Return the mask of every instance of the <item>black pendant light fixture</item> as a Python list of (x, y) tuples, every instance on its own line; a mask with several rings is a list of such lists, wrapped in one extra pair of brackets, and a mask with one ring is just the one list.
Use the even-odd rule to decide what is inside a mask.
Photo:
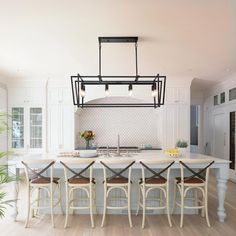
[[(83, 76), (79, 74), (71, 77), (71, 84), (72, 88), (73, 104), (78, 107), (85, 108), (97, 107), (101, 108), (108, 107), (150, 107), (156, 108), (164, 105), (165, 99), (166, 77), (158, 74), (153, 76), (148, 75), (144, 76), (138, 75), (137, 45), (138, 37), (98, 37), (99, 47), (99, 75), (87, 76), (89, 75)], [(136, 74), (132, 76), (118, 76), (120, 75), (112, 76), (103, 76), (101, 72), (102, 64), (101, 55), (102, 43), (134, 43), (135, 47), (135, 56)], [(86, 87), (93, 86), (105, 86), (105, 97), (109, 96), (109, 87), (114, 86), (127, 85), (128, 95), (133, 97), (133, 88), (137, 86), (150, 86), (150, 94), (153, 98), (153, 102), (149, 103), (87, 103), (83, 102), (86, 95)]]

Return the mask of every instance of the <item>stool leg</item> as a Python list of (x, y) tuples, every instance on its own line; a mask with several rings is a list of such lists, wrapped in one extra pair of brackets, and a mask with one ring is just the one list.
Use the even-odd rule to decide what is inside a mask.
[(40, 197), (40, 193), (41, 191), (40, 190), (42, 189), (38, 188), (37, 201), (37, 209), (36, 213), (37, 211), (36, 215), (39, 215), (39, 205)]
[(167, 215), (170, 228), (171, 226), (172, 228), (172, 224), (170, 216), (169, 201), (169, 190), (167, 186), (166, 197), (166, 201)]
[(61, 183), (58, 183), (59, 193), (59, 201), (61, 202), (59, 202), (62, 214), (63, 216), (64, 214), (64, 212), (62, 204), (62, 191), (61, 186), (62, 188)]
[(176, 192), (177, 188), (176, 190), (177, 185), (176, 187), (176, 182), (174, 182), (174, 188), (173, 192), (174, 190), (173, 202), (173, 206), (171, 214), (173, 214), (175, 210), (176, 204)]
[[(161, 189), (159, 191), (160, 196), (159, 199), (160, 197), (159, 206), (162, 207), (163, 205), (163, 193)], [(160, 210), (162, 211), (162, 215), (164, 210)]]
[(32, 187), (28, 186), (27, 187), (27, 216), (26, 217), (25, 228), (29, 227), (28, 226), (30, 211), (30, 206), (31, 202), (30, 198), (31, 190), (30, 188)]
[(208, 199), (207, 190), (205, 190), (204, 203), (205, 214), (208, 227), (211, 227), (209, 220), (208, 211)]
[(183, 216), (184, 212), (184, 190), (182, 185), (181, 188), (181, 215), (180, 226), (182, 229), (183, 225), (183, 218), (184, 214)]
[(145, 224), (145, 217), (146, 203), (146, 198), (145, 187), (143, 184), (142, 188), (142, 192), (143, 202), (143, 213), (142, 224), (142, 228), (144, 228)]
[(93, 209), (96, 215), (98, 215), (98, 213), (96, 205), (96, 186), (94, 183), (93, 188)]
[(104, 225), (106, 213), (107, 201), (107, 196), (108, 198), (107, 193), (107, 187), (105, 182), (104, 185), (104, 203), (103, 216), (101, 226), (102, 228)]
[(93, 213), (93, 196), (92, 191), (93, 193), (92, 188), (92, 186), (90, 182), (89, 190), (89, 194), (90, 208), (90, 212), (91, 224), (92, 228), (94, 228), (94, 224)]
[(128, 215), (130, 227), (131, 229), (132, 227), (131, 213), (130, 198), (130, 189), (131, 187), (129, 183), (128, 185)]
[(69, 195), (68, 186), (67, 182), (65, 186), (66, 194), (66, 217), (64, 227), (65, 229), (67, 227), (69, 212)]
[(138, 196), (138, 208), (137, 206), (136, 217), (138, 215), (140, 206), (140, 193), (141, 189), (139, 185)]
[[(195, 202), (195, 206), (198, 206), (198, 190), (196, 189), (194, 189), (194, 194)], [(196, 208), (196, 214), (200, 213), (199, 212), (198, 208), (197, 210)]]
[(50, 202), (51, 212), (51, 216), (52, 226), (55, 227), (54, 220), (54, 201), (53, 190), (53, 186), (51, 183), (50, 188)]

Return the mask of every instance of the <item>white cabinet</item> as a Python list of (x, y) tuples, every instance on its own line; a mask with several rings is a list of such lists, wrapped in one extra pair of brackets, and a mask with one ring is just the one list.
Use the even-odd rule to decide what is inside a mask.
[(167, 87), (166, 90), (166, 104), (189, 104), (190, 100), (189, 88), (181, 87)]
[(25, 104), (38, 105), (42, 105), (44, 101), (43, 100), (45, 96), (44, 95), (44, 88), (42, 87), (9, 87), (8, 90), (8, 100), (9, 106), (23, 105)]
[(8, 87), (8, 112), (10, 115), (9, 125), (11, 128), (9, 136), (9, 148), (14, 150), (14, 152), (33, 153), (31, 152), (42, 153), (44, 146), (44, 119), (45, 115), (44, 108), (44, 101), (45, 95), (43, 86), (39, 87)]
[(53, 87), (48, 89), (48, 123), (47, 132), (48, 136), (47, 145), (48, 152), (72, 151), (74, 148), (74, 108), (72, 104), (71, 88), (57, 88)]
[(185, 104), (173, 104), (171, 105), (166, 105), (164, 109), (164, 131), (163, 129), (164, 135), (164, 149), (169, 149), (174, 148), (176, 143), (178, 139), (189, 141), (190, 123), (190, 106)]

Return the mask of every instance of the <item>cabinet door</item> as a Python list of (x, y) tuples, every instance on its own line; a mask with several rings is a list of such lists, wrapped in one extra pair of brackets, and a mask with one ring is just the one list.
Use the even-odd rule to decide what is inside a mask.
[(29, 143), (30, 149), (41, 149), (42, 147), (42, 128), (43, 130), (42, 123), (42, 108), (40, 107), (32, 107), (29, 109), (30, 121), (30, 130), (29, 134), (30, 144)]
[(64, 105), (61, 107), (62, 125), (61, 131), (62, 130), (61, 138), (62, 142), (61, 144), (64, 151), (72, 151), (74, 148), (74, 115), (73, 108), (72, 106)]
[(182, 140), (186, 140), (189, 144), (190, 121), (189, 106), (187, 105), (176, 105), (172, 104), (174, 105), (168, 105), (165, 107), (164, 118), (164, 124), (165, 122), (164, 131), (165, 149), (170, 149), (175, 147), (176, 143), (179, 139)]
[(216, 157), (223, 159), (228, 159), (225, 154), (226, 152), (226, 114), (224, 113), (213, 114), (214, 135), (213, 138), (213, 155)]
[(59, 150), (60, 143), (61, 139), (61, 113), (60, 106), (58, 105), (50, 105), (48, 108), (48, 151), (50, 152), (54, 152)]
[(62, 89), (56, 88), (48, 88), (48, 102), (49, 106), (52, 105), (56, 105), (60, 103), (62, 99), (61, 90)]
[(8, 101), (9, 105), (14, 106), (24, 106), (25, 103), (27, 99), (26, 98), (26, 88), (22, 87), (11, 87), (9, 88), (8, 89)]
[(11, 124), (11, 130), (12, 128), (11, 137), (11, 148), (16, 149), (23, 149), (25, 146), (25, 117), (24, 108), (22, 107), (13, 107), (12, 110), (11, 115), (12, 113)]
[(165, 121), (164, 135), (165, 145), (165, 149), (170, 149), (175, 147), (177, 135), (177, 113), (177, 106), (175, 105), (167, 105), (165, 108), (164, 123)]
[(169, 104), (188, 104), (190, 103), (189, 99), (189, 95), (188, 93), (189, 89), (187, 88), (182, 88), (168, 87), (170, 88), (166, 88), (166, 103)]
[(44, 88), (40, 87), (30, 87), (26, 89), (26, 99), (25, 99), (27, 103), (32, 104), (37, 104), (41, 105), (43, 104), (43, 100), (45, 96), (44, 95)]

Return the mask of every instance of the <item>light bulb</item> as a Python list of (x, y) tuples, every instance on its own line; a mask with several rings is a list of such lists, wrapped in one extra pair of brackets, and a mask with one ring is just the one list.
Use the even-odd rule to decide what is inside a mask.
[(83, 90), (80, 91), (81, 97), (85, 97), (85, 91)]
[(109, 96), (109, 90), (105, 90), (105, 95), (106, 97)]
[(81, 97), (85, 97), (85, 85), (83, 84), (81, 84), (81, 90), (80, 91)]
[(151, 90), (153, 91), (151, 93), (153, 97), (156, 97), (158, 94), (156, 86), (155, 82), (152, 86)]
[(132, 84), (129, 84), (129, 89), (128, 87), (129, 95), (130, 96), (134, 95), (133, 94), (133, 89)]
[(105, 84), (105, 95), (106, 97), (109, 96), (109, 85), (107, 84)]

